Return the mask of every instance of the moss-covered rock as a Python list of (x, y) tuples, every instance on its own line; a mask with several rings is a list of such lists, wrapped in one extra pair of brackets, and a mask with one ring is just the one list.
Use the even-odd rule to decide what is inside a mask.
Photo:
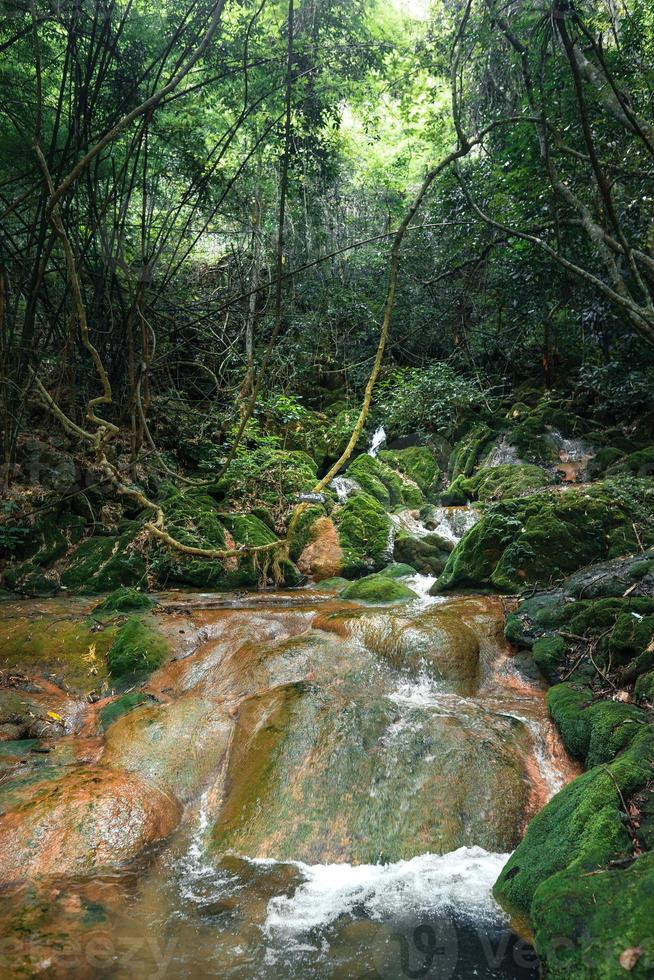
[(399, 581), (383, 574), (375, 574), (358, 580), (347, 587), (341, 594), (342, 598), (372, 603), (386, 603), (406, 601), (417, 598), (417, 594), (412, 590)]
[(558, 494), (538, 494), (514, 501), (508, 501), (490, 507), (479, 522), (461, 540), (450, 557), (438, 584), (440, 590), (461, 586), (491, 586), (500, 591), (515, 592), (526, 585), (550, 583), (586, 565), (621, 553), (630, 540), (636, 541), (635, 525), (642, 543), (649, 544), (654, 540), (654, 482), (632, 480), (627, 483), (609, 481), (584, 489), (572, 487)]
[(543, 636), (535, 642), (532, 649), (534, 661), (543, 675), (550, 683), (554, 683), (558, 680), (568, 649), (568, 645), (562, 637), (557, 635)]
[(481, 423), (472, 427), (466, 435), (452, 451), (448, 465), (449, 476), (453, 480), (460, 475), (467, 477), (471, 475), (482, 453), (496, 437), (496, 433), (485, 423)]
[(154, 604), (154, 600), (149, 596), (132, 587), (121, 587), (113, 592), (94, 607), (94, 612), (99, 613), (121, 611), (144, 610), (150, 609)]
[(629, 745), (647, 724), (647, 713), (632, 705), (610, 700), (593, 701), (593, 692), (588, 688), (578, 687), (569, 683), (561, 683), (548, 690), (548, 709), (563, 739), (567, 751), (589, 768), (609, 762)]
[[(648, 782), (654, 754), (654, 735), (640, 730), (627, 752), (607, 766), (599, 766), (585, 773), (563, 788), (531, 821), (522, 841), (503, 869), (494, 890), (496, 897), (508, 908), (516, 912), (529, 914), (537, 891), (547, 880), (560, 872), (573, 871), (577, 874), (605, 867), (614, 858), (630, 851), (631, 843), (621, 809), (620, 791), (626, 799)], [(539, 922), (532, 918), (537, 931)]]
[(604, 446), (598, 450), (595, 456), (589, 462), (587, 466), (586, 473), (589, 480), (596, 480), (604, 476), (608, 468), (612, 466), (622, 459), (624, 455), (623, 451), (613, 446)]
[(349, 466), (346, 472), (349, 478), (355, 480), (364, 492), (373, 497), (387, 509), (391, 510), (401, 506), (420, 507), (424, 501), (423, 493), (415, 482), (402, 475), (382, 461), (367, 454), (361, 454)]
[(61, 585), (71, 590), (87, 594), (94, 594), (112, 591), (122, 586), (138, 585), (144, 582), (146, 577), (146, 565), (145, 560), (135, 541), (136, 536), (141, 528), (139, 522), (129, 522), (120, 536), (116, 538), (95, 536), (82, 541), (67, 562), (64, 570), (60, 576)]
[(210, 488), (213, 496), (224, 506), (234, 505), (240, 509), (251, 509), (263, 505), (279, 516), (291, 507), (299, 493), (311, 491), (317, 481), (316, 463), (306, 452), (259, 446), (239, 453), (233, 461), (224, 477)]
[(398, 531), (394, 539), (393, 552), (393, 557), (396, 562), (413, 566), (420, 574), (433, 575), (438, 575), (443, 571), (452, 548), (452, 544), (436, 533), (425, 535), (420, 537), (412, 535), (405, 531)]
[(350, 578), (381, 569), (387, 563), (391, 537), (392, 523), (383, 506), (373, 497), (366, 493), (362, 492), (354, 495), (334, 511), (333, 518), (338, 531), (339, 539), (343, 554), (343, 576)]
[[(164, 506), (168, 531), (183, 544), (212, 550), (231, 550), (239, 545), (256, 547), (275, 543), (277, 537), (270, 527), (253, 514), (223, 513), (209, 494), (197, 492), (185, 493), (169, 490)], [(214, 559), (188, 555), (162, 545), (151, 561), (150, 570), (162, 585), (171, 582), (189, 585), (204, 589), (213, 588), (222, 590), (256, 585), (265, 574), (272, 573), (273, 552), (262, 552), (255, 556), (247, 553), (242, 557)], [(300, 576), (291, 562), (284, 558), (278, 565), (277, 571), (281, 576), (283, 583), (290, 586), (298, 584)]]
[(424, 446), (411, 446), (403, 449), (380, 451), (378, 458), (384, 463), (403, 474), (417, 485), (428, 500), (436, 499), (437, 487), (440, 471), (437, 460), (431, 450)]
[(652, 703), (654, 702), (654, 670), (638, 676), (634, 688), (634, 694), (638, 699)]
[(409, 576), (414, 576), (416, 573), (416, 569), (409, 564), (396, 562), (393, 562), (379, 573), (380, 575), (394, 579)]
[(628, 474), (639, 477), (650, 477), (654, 476), (654, 447), (649, 447), (629, 454), (608, 466), (605, 471), (607, 476), (615, 476)]
[(107, 664), (112, 677), (117, 678), (127, 674), (145, 672), (150, 672), (160, 665), (167, 655), (167, 643), (161, 635), (135, 617), (131, 617), (120, 629), (107, 654)]
[(512, 464), (481, 468), (474, 476), (466, 477), (460, 474), (441, 495), (442, 504), (459, 506), (475, 499), (483, 502), (519, 497), (537, 489), (550, 485), (553, 481), (552, 474), (538, 466), (527, 464), (516, 465)]

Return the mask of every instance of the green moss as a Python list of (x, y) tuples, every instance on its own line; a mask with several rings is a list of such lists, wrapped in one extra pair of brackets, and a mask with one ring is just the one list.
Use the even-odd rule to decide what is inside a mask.
[(435, 498), (440, 470), (436, 459), (431, 451), (425, 446), (412, 446), (404, 449), (380, 451), (378, 458), (389, 466), (403, 474), (415, 483), (427, 499)]
[(629, 474), (639, 477), (650, 477), (654, 476), (654, 447), (649, 447), (629, 454), (619, 461), (612, 464), (606, 470), (606, 476), (614, 476), (624, 474)]
[(607, 446), (600, 449), (589, 463), (587, 467), (587, 477), (592, 480), (597, 480), (605, 474), (608, 468), (613, 466), (619, 460), (623, 458), (624, 454), (621, 450), (611, 446)]
[(100, 631), (93, 629), (97, 624), (92, 620), (82, 620), (55, 612), (37, 618), (4, 613), (0, 623), (0, 668), (26, 670), (34, 674), (49, 674), (62, 677), (72, 689), (87, 692), (99, 685), (106, 675), (105, 666), (105, 656), (116, 635), (116, 627), (110, 624)]
[(448, 559), (451, 546), (437, 534), (431, 534), (421, 537), (417, 537), (400, 530), (396, 535), (394, 542), (393, 556), (396, 562), (409, 565), (422, 574), (437, 575), (442, 572)]
[(149, 609), (154, 605), (154, 600), (144, 593), (130, 587), (121, 587), (113, 592), (94, 607), (94, 612), (107, 612)]
[(637, 678), (634, 689), (635, 696), (649, 702), (654, 702), (654, 671), (650, 671)]
[(397, 472), (385, 463), (367, 454), (360, 454), (350, 465), (347, 470), (347, 476), (357, 482), (364, 492), (373, 497), (387, 509), (393, 509), (404, 505), (414, 507), (420, 507), (424, 501), (421, 490), (415, 483), (404, 478)]
[(551, 683), (558, 680), (560, 667), (565, 657), (567, 650), (567, 644), (561, 636), (545, 636), (535, 642), (532, 649), (534, 661), (546, 679)]
[[(611, 653), (618, 661), (625, 662), (639, 655), (651, 643), (654, 636), (654, 613), (650, 615), (644, 615), (633, 609), (632, 611), (619, 615), (608, 639), (608, 647)], [(644, 600), (642, 605), (646, 608), (654, 608), (654, 601)]]
[(547, 976), (564, 980), (615, 980), (626, 975), (626, 970), (620, 963), (620, 956), (625, 950), (634, 948), (640, 951), (630, 975), (639, 978), (651, 977), (654, 973), (654, 941), (652, 931), (654, 916), (654, 853), (641, 855), (629, 868), (611, 869), (587, 877), (562, 873), (545, 882), (537, 892), (532, 906), (537, 947), (547, 966)]
[(112, 676), (117, 678), (130, 673), (143, 671), (150, 672), (160, 665), (167, 655), (167, 644), (162, 636), (133, 616), (121, 627), (116, 638), (108, 651), (107, 660), (109, 671)]
[(522, 530), (522, 522), (508, 513), (488, 513), (466, 533), (449, 557), (442, 574), (438, 580), (437, 587), (443, 589), (466, 586), (483, 586), (491, 584), (491, 579), (499, 562), (507, 547), (515, 540)]
[(317, 481), (316, 463), (305, 451), (287, 450), (266, 446), (260, 446), (240, 452), (233, 461), (224, 477), (211, 488), (211, 492), (221, 503), (249, 509), (262, 505), (271, 508), (276, 514), (281, 508), (291, 506), (299, 493), (311, 491)]
[(301, 515), (296, 525), (293, 539), (291, 542), (289, 552), (291, 560), (297, 561), (305, 547), (311, 541), (312, 529), (316, 521), (326, 516), (326, 509), (321, 505), (309, 505)]
[(151, 696), (139, 691), (135, 691), (126, 694), (120, 697), (103, 707), (99, 713), (99, 719), (101, 728), (105, 730), (115, 721), (132, 710), (139, 705), (150, 702), (152, 700)]
[(343, 551), (345, 577), (351, 577), (382, 568), (386, 563), (391, 531), (391, 520), (381, 504), (374, 497), (362, 492), (351, 497), (340, 507), (335, 510), (333, 516), (338, 531), (340, 544)]
[[(184, 544), (209, 549), (228, 550), (230, 543), (255, 547), (273, 543), (278, 539), (269, 526), (253, 514), (222, 513), (211, 495), (196, 492), (181, 494), (174, 491), (164, 502), (168, 529), (172, 535)], [(257, 585), (272, 557), (260, 552), (258, 558), (246, 554), (242, 558), (225, 560), (188, 556), (162, 545), (151, 562), (151, 570), (162, 584), (176, 582), (204, 589), (213, 588), (221, 590)], [(282, 560), (281, 568), (284, 584), (296, 585), (300, 576), (290, 561)]]
[(386, 603), (411, 600), (409, 599), (417, 598), (417, 594), (400, 582), (382, 574), (377, 574), (360, 579), (347, 587), (341, 594), (342, 598), (362, 601), (370, 603)]
[(609, 700), (601, 700), (591, 704), (592, 692), (587, 688), (578, 688), (567, 682), (553, 687), (548, 691), (548, 708), (569, 753), (584, 763), (587, 768), (611, 761), (617, 754), (625, 749), (642, 730), (647, 721), (646, 714), (635, 706)]
[[(598, 766), (588, 771), (563, 788), (531, 821), (522, 841), (505, 866), (495, 886), (494, 894), (507, 909), (524, 914), (532, 913), (535, 928), (539, 930), (539, 922), (533, 914), (532, 904), (538, 889), (561, 872), (579, 874), (605, 867), (615, 857), (631, 852), (631, 843), (621, 810), (620, 792), (626, 798), (647, 783), (651, 773), (651, 763), (654, 759), (654, 736), (642, 728), (633, 740), (629, 749), (607, 766)], [(548, 941), (544, 931), (540, 930), (539, 949)]]
[(505, 464), (501, 466), (482, 468), (472, 477), (459, 476), (441, 496), (442, 503), (449, 505), (461, 505), (474, 500), (485, 502), (522, 496), (530, 491), (552, 484), (552, 475), (538, 466), (527, 464)]
[(397, 562), (393, 562), (380, 572), (379, 574), (385, 577), (394, 578), (399, 578), (407, 576), (412, 576), (416, 574), (416, 569), (412, 566), (408, 564)]
[(145, 560), (133, 543), (140, 526), (136, 523), (129, 523), (126, 529), (118, 538), (110, 537), (92, 537), (81, 542), (71, 557), (60, 577), (61, 584), (71, 590), (87, 594), (94, 594), (111, 591), (122, 586), (137, 585), (144, 581), (146, 576)]
[(448, 465), (448, 471), (452, 481), (461, 474), (466, 477), (471, 475), (479, 459), (482, 452), (497, 435), (485, 422), (474, 426), (453, 450)]
[(448, 588), (463, 585), (491, 585), (501, 591), (514, 592), (528, 584), (547, 584), (570, 573), (583, 566), (611, 556), (614, 534), (638, 524), (641, 540), (647, 545), (654, 536), (654, 482), (633, 480), (617, 483), (610, 480), (587, 489), (571, 488), (557, 494), (540, 494), (498, 504), (488, 509), (481, 521), (466, 534), (452, 553), (438, 586)]

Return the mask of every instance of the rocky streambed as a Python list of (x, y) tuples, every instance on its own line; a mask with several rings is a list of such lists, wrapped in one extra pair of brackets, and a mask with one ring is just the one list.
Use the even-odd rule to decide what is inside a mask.
[(526, 657), (512, 657), (503, 637), (504, 601), (493, 596), (428, 596), (433, 580), (420, 575), (404, 580), (417, 597), (401, 604), (374, 606), (346, 600), (317, 587), (285, 593), (228, 595), (162, 594), (154, 610), (139, 613), (141, 625), (165, 637), (169, 657), (146, 679), (126, 675), (116, 689), (103, 690), (102, 651), (128, 614), (92, 612), (93, 603), (79, 598), (4, 602), (3, 725), (0, 836), (0, 917), (5, 975), (144, 977), (537, 976), (536, 957), (490, 895), (493, 885), (529, 819), (575, 773), (548, 719), (543, 686)]

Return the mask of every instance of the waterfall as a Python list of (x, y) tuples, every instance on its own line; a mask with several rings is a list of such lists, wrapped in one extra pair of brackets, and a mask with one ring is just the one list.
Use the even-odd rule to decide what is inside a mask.
[(367, 454), (374, 458), (376, 457), (380, 449), (386, 442), (386, 433), (383, 426), (379, 426), (373, 435), (370, 446)]

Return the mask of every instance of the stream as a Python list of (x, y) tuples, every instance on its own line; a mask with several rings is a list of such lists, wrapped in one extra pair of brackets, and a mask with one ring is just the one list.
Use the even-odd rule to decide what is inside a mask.
[[(97, 977), (443, 978), (537, 977), (539, 968), (533, 952), (491, 897), (492, 886), (529, 819), (574, 773), (547, 718), (543, 687), (527, 661), (512, 657), (502, 637), (503, 600), (489, 595), (428, 596), (434, 579), (418, 575), (405, 581), (419, 596), (405, 605), (377, 607), (343, 601), (316, 586), (285, 593), (224, 596), (169, 594), (160, 596), (159, 616), (180, 650), (145, 685), (152, 700), (118, 719), (99, 738), (93, 705), (79, 710), (72, 729), (40, 763), (44, 792), (21, 813), (11, 844), (18, 855), (39, 847), (36, 874), (25, 883), (19, 868), (0, 894), (5, 975)], [(138, 845), (131, 861), (117, 861), (117, 851), (132, 834)], [(93, 773), (93, 790), (81, 785)], [(91, 851), (85, 866), (77, 853)]]

